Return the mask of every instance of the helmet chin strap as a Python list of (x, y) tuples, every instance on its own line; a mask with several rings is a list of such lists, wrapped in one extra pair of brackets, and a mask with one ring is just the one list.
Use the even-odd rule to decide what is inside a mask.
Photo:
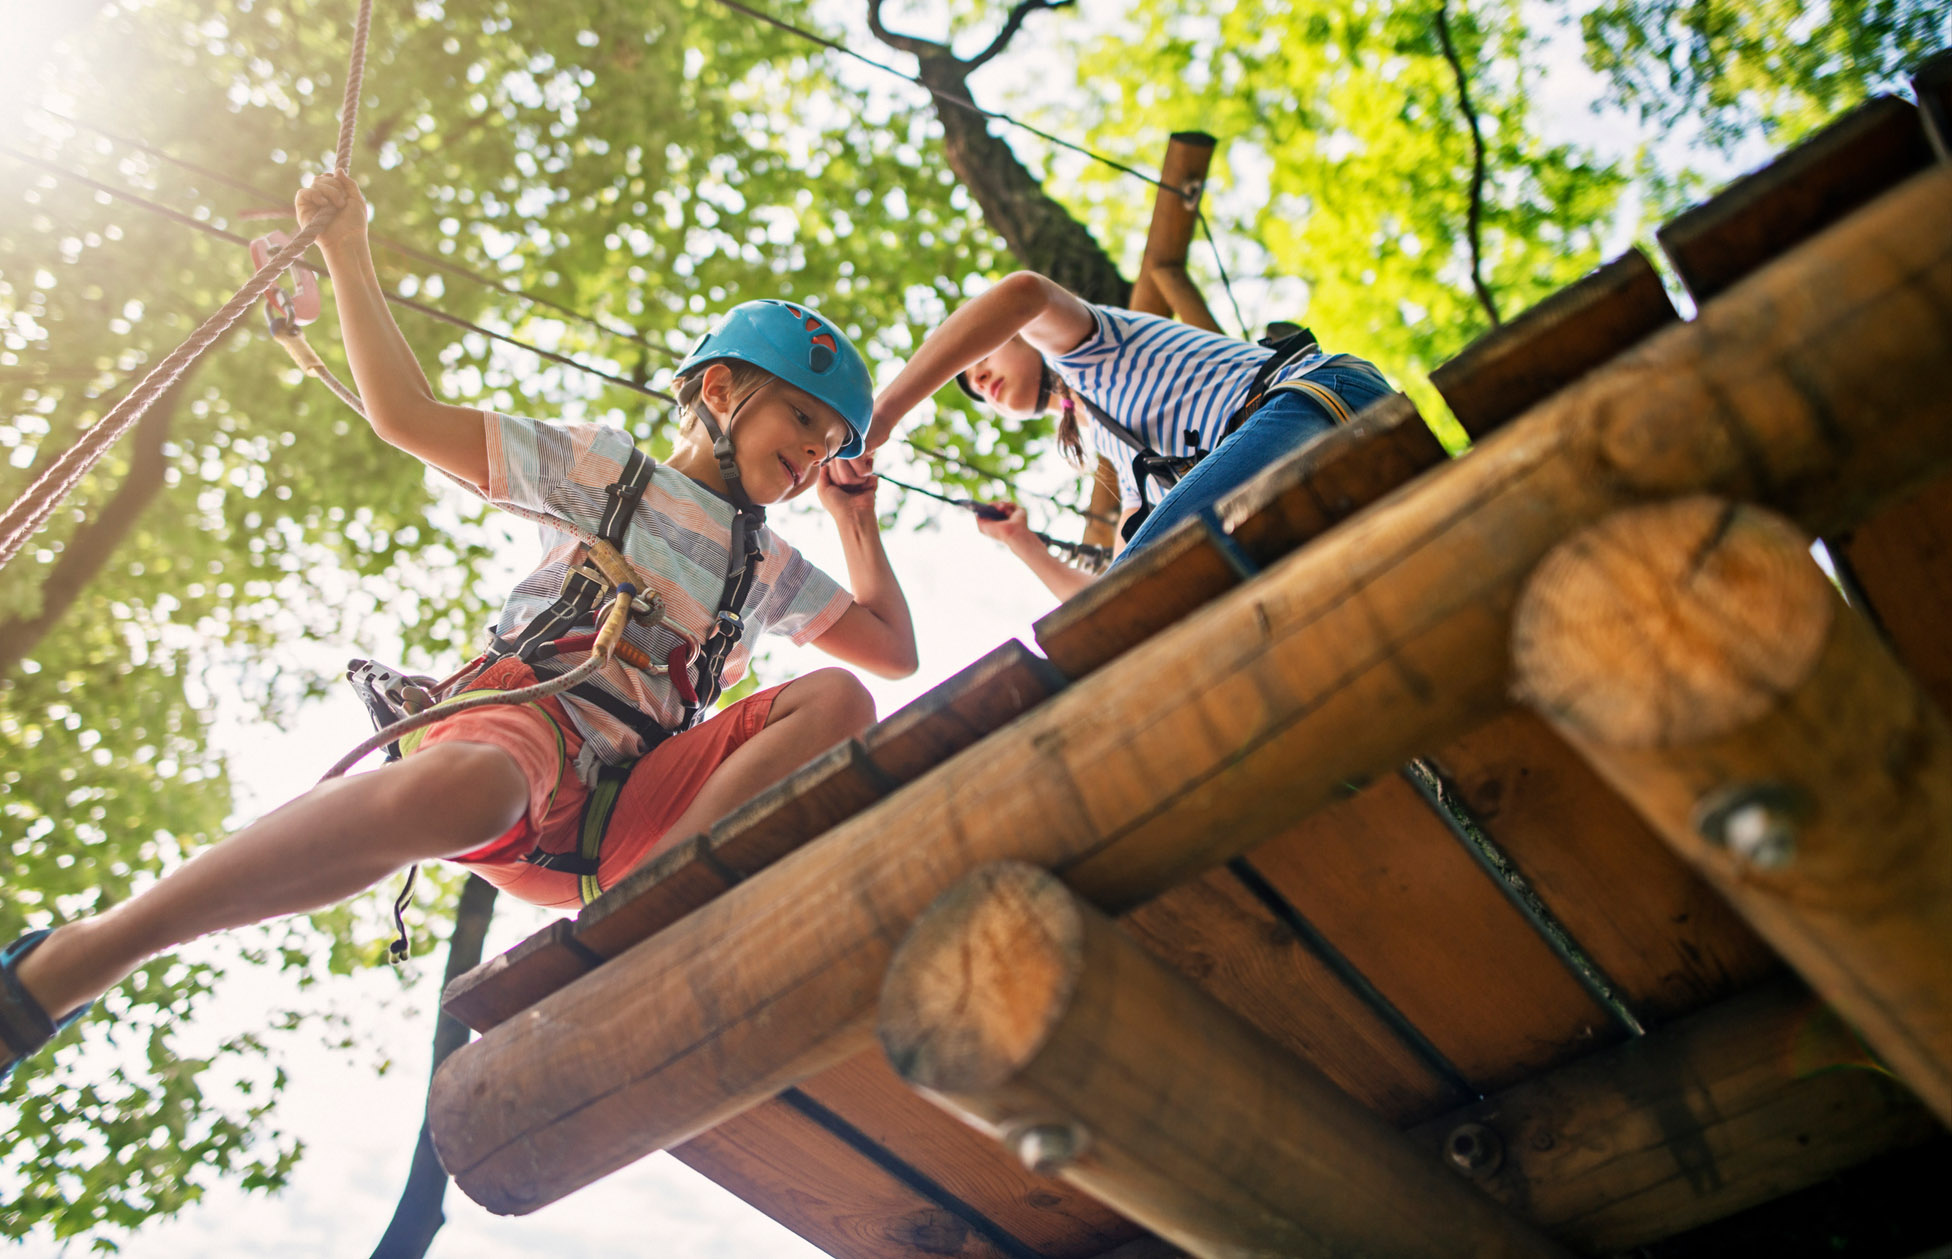
[(701, 393), (694, 401), (693, 413), (709, 434), (718, 469), (726, 486), (728, 497), (741, 514), (763, 511), (754, 504), (745, 490), (738, 470), (729, 431), (746, 406), (771, 386), (763, 386), (747, 395), (735, 408), (722, 430)]

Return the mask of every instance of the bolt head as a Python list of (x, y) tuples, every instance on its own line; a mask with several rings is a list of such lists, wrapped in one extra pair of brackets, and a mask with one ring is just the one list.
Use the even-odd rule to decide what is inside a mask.
[(1011, 1144), (1026, 1168), (1040, 1175), (1054, 1175), (1071, 1165), (1082, 1153), (1085, 1142), (1082, 1130), (1071, 1124), (1056, 1122), (1030, 1124), (1016, 1133)]
[(1494, 1130), (1484, 1124), (1472, 1122), (1459, 1125), (1446, 1138), (1444, 1147), (1445, 1157), (1455, 1168), (1474, 1177), (1488, 1175), (1496, 1170), (1503, 1162), (1503, 1141)]
[(1696, 809), (1695, 829), (1708, 841), (1760, 871), (1783, 870), (1795, 857), (1798, 832), (1806, 812), (1801, 796), (1779, 783), (1748, 783), (1721, 789), (1702, 799)]

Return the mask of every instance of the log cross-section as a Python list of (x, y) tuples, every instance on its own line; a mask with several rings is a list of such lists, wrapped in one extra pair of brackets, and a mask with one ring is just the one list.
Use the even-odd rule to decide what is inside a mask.
[(900, 1075), (939, 1104), (1014, 1148), (1021, 1158), (1063, 1178), (1202, 1259), (1265, 1256), (1421, 1255), (1556, 1256), (1566, 1253), (1414, 1146), (1313, 1069), (1291, 1056), (1162, 964), (1046, 872), (1017, 862), (981, 867), (945, 893), (917, 922), (890, 964), (879, 1007), (878, 1037)]
[(1808, 538), (1776, 515), (1701, 495), (1621, 512), (1567, 540), (1541, 563), (1514, 615), (1512, 655), (1516, 686), (1679, 851), (1711, 880), (1942, 1119), (1952, 1124), (1952, 728), (1858, 615), (1846, 608), (1810, 555)]
[(1572, 532), (1624, 506), (1701, 490), (1772, 503), (1814, 533), (1847, 527), (1952, 459), (1942, 377), (1952, 341), (1952, 169), (1924, 173), (1745, 280), (1700, 313), (1557, 393), (1458, 460), (1362, 513), (1022, 717), (1005, 738), (989, 738), (452, 1056), (433, 1083), (429, 1119), (444, 1163), (468, 1194), (499, 1212), (531, 1211), (647, 1153), (697, 1133), (860, 1049), (870, 1037), (873, 1002), (891, 949), (917, 914), (957, 878), (990, 860), (1021, 859), (1050, 868), (1100, 909), (1127, 909), (1270, 838), (1334, 797), (1343, 782), (1379, 774), (1454, 738), (1506, 708), (1511, 607), (1535, 563)]

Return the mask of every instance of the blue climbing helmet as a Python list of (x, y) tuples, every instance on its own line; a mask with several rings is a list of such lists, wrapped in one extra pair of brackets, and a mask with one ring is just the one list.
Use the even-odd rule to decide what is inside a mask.
[(873, 391), (869, 370), (861, 354), (840, 330), (809, 307), (775, 298), (744, 302), (727, 311), (716, 327), (704, 335), (677, 367), (680, 377), (715, 360), (739, 360), (760, 368), (832, 407), (848, 426), (851, 435), (835, 456), (848, 459), (862, 454), (872, 417)]

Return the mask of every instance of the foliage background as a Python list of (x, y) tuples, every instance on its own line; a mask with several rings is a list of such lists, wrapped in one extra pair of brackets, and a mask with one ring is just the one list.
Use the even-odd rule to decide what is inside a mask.
[[(1425, 374), (1490, 325), (1470, 282), (1471, 147), (1455, 76), (1464, 73), (1487, 143), (1482, 275), (1506, 316), (1572, 280), (1741, 164), (1787, 144), (1952, 39), (1945, 9), (1913, 0), (1807, 6), (1791, 0), (1574, 4), (1491, 0), (1447, 9), (1458, 63), (1444, 57), (1431, 5), (1143, 0), (1035, 16), (1013, 48), (971, 80), (980, 98), (1147, 169), (1171, 130), (1195, 124), (1222, 137), (1209, 207), (1247, 324), (1298, 315), (1334, 346), (1371, 356), (1443, 421)], [(948, 307), (1015, 265), (940, 157), (940, 126), (921, 93), (703, 0), (423, 0), (379, 5), (356, 170), (376, 208), (375, 231), (419, 252), (379, 251), (383, 277), (403, 294), (654, 388), (715, 311), (762, 294), (808, 298), (862, 340), (885, 374)], [(334, 656), (378, 652), (439, 672), (468, 652), (508, 567), (512, 535), (381, 444), (254, 333), (230, 338), (154, 423), (116, 451), (0, 583), (0, 938), (112, 904), (223, 832), (237, 787), (210, 739), (219, 712), (290, 724), (324, 689)], [(16, 0), (0, 184), (0, 491), (10, 497), (248, 273), (242, 252), (30, 163), (36, 158), (250, 236), (329, 155), (352, 5), (334, 0), (115, 0), (48, 13)], [(376, 898), (242, 936), (235, 952), (155, 961), (104, 1001), (106, 1010), (0, 1090), (0, 1236), (75, 1236), (101, 1246), (187, 1206), (218, 1180), (275, 1190), (292, 1176), (302, 1141), (279, 1123), (280, 1031), (358, 1048), (361, 1028), (332, 998), (384, 945), (381, 903)], [(483, 406), (622, 424), (658, 450), (662, 404), (476, 335), (403, 312), (401, 324), (449, 397)], [(1117, 172), (999, 129), (1054, 196), (1132, 273), (1151, 194)], [(1076, 485), (1045, 456), (1040, 428), (996, 425), (949, 392), (914, 431), (961, 463), (1075, 498)], [(267, 1032), (191, 1049), (183, 1031), (230, 972), (282, 968), (299, 999), (269, 1013)], [(889, 24), (969, 49), (989, 40), (1000, 6), (891, 5)], [(881, 56), (853, 2), (768, 7)], [(930, 460), (913, 471), (956, 493), (996, 493), (1005, 482)], [(597, 325), (458, 277), (456, 264), (594, 318)], [(1553, 87), (1571, 77), (1599, 112), (1568, 126)], [(1193, 265), (1223, 321), (1234, 315), (1207, 251)], [(931, 512), (909, 503), (888, 516), (901, 529), (934, 527)], [(339, 367), (329, 315), (311, 341)]]

